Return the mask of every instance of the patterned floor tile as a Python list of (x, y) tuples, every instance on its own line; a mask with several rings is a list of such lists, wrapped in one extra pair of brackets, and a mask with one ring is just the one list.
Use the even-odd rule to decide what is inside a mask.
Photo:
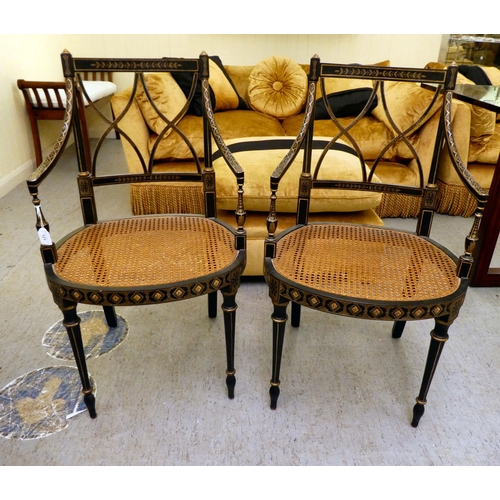
[[(68, 424), (68, 419), (86, 410), (81, 389), (81, 384), (78, 372), (75, 367), (59, 366), (38, 369), (21, 376), (0, 390), (0, 435), (6, 438), (14, 438), (25, 440), (41, 438), (63, 430)], [(97, 387), (91, 377), (91, 382), (94, 388)]]
[[(79, 314), (81, 321), (81, 328), (86, 358), (97, 357), (110, 351), (119, 346), (125, 339), (128, 333), (128, 323), (123, 317), (117, 315), (118, 323), (117, 327), (109, 327), (106, 323), (103, 311), (86, 311)], [(74, 358), (67, 334), (61, 320), (49, 328), (42, 340), (42, 344), (49, 348), (48, 354), (55, 358), (67, 360), (73, 360)]]

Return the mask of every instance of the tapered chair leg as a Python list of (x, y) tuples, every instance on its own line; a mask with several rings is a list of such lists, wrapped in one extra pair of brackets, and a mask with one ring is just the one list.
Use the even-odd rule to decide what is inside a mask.
[(286, 322), (288, 318), (286, 313), (287, 303), (274, 304), (274, 311), (272, 315), (273, 327), (273, 348), (272, 371), (271, 387), (270, 388), (271, 409), (276, 409), (277, 405), (277, 401), (280, 393), (279, 384), (280, 386), (280, 379), (279, 379), (284, 337)]
[(222, 310), (223, 310), (225, 334), (227, 367), (226, 374), (226, 382), (229, 399), (233, 399), (236, 381), (234, 364), (235, 342), (235, 324), (237, 304), (235, 300), (236, 292), (228, 290), (222, 290), (223, 299)]
[(301, 305), (294, 302), (292, 302), (291, 309), (291, 325), (294, 327), (299, 327), (300, 325), (301, 311)]
[(65, 326), (73, 352), (81, 380), (82, 384), (82, 391), (84, 395), (84, 401), (91, 418), (96, 418), (95, 399), (89, 377), (85, 357), (80, 325), (80, 319), (76, 311), (78, 307), (73, 303), (68, 303), (60, 307), (63, 313), (64, 317), (63, 325)]
[(216, 318), (217, 316), (217, 291), (208, 294), (208, 314), (209, 318)]
[(392, 334), (392, 338), (399, 338), (401, 337), (405, 327), (406, 323), (406, 321), (395, 321), (393, 325)]
[(427, 395), (442, 351), (445, 343), (448, 339), (448, 334), (447, 332), (450, 326), (449, 324), (445, 324), (436, 318), (435, 327), (431, 332), (431, 340), (428, 355), (421, 386), (420, 392), (416, 400), (417, 402), (413, 409), (413, 419), (411, 423), (412, 427), (417, 427), (420, 420), (425, 410), (424, 406), (426, 402)]
[(103, 306), (103, 308), (106, 320), (108, 326), (112, 328), (117, 327), (118, 323), (117, 317), (114, 306)]

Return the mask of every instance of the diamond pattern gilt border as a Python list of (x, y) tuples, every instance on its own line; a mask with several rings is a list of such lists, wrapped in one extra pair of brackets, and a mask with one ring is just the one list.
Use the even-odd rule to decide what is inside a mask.
[(148, 290), (119, 291), (115, 290), (103, 291), (89, 290), (67, 285), (56, 277), (49, 277), (49, 287), (55, 298), (72, 302), (102, 306), (113, 306), (146, 305), (171, 302), (196, 297), (228, 287), (238, 286), (246, 262), (242, 261), (238, 267), (222, 275), (203, 281), (198, 281), (166, 288), (152, 288)]
[(465, 292), (458, 292), (449, 297), (449, 299), (438, 303), (431, 303), (427, 305), (406, 303), (396, 304), (361, 303), (348, 298), (343, 299), (326, 294), (307, 292), (298, 289), (280, 280), (268, 273), (265, 280), (271, 284), (270, 290), (275, 292), (270, 294), (273, 301), (278, 301), (280, 297), (312, 309), (343, 316), (354, 317), (365, 319), (395, 321), (406, 321), (430, 319), (447, 316), (450, 323), (456, 318), (465, 298)]

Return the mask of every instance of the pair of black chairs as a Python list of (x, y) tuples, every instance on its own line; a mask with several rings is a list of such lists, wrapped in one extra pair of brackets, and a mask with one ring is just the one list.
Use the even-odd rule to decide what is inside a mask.
[[(458, 154), (451, 129), (452, 95), (457, 69), (430, 70), (327, 64), (314, 57), (311, 62), (303, 125), (270, 179), (270, 209), (267, 221), (269, 235), (265, 243), (264, 273), (274, 308), (272, 316), (273, 332), (272, 351), (271, 408), (276, 408), (279, 392), (279, 378), (288, 303), (292, 302), (292, 326), (299, 326), (301, 306), (333, 314), (394, 322), (392, 337), (400, 337), (406, 321), (435, 319), (428, 357), (411, 425), (417, 426), (426, 402), (427, 393), (449, 329), (464, 301), (480, 217), (488, 196), (469, 175)], [(115, 307), (166, 303), (207, 295), (209, 316), (215, 317), (218, 291), (222, 293), (227, 362), (226, 381), (229, 399), (234, 397), (235, 381), (234, 355), (235, 351), (236, 298), (246, 260), (246, 247), (243, 170), (219, 132), (211, 103), (207, 54), (195, 59), (98, 59), (76, 58), (66, 51), (61, 55), (67, 96), (63, 127), (54, 149), (27, 181), (35, 209), (45, 273), (54, 301), (61, 310), (82, 383), (85, 403), (92, 418), (96, 418), (95, 399), (87, 369), (77, 304), (102, 305), (109, 327), (117, 324)], [(335, 189), (395, 193), (421, 197), (422, 208), (415, 233), (371, 226), (307, 221), (313, 189)], [(99, 221), (94, 191), (97, 187), (145, 182), (188, 183), (202, 185), (205, 214), (163, 214)], [(465, 254), (459, 258), (429, 238), (437, 191), (436, 176), (442, 148), (446, 147), (458, 172), (479, 202), (478, 212), (467, 241)], [(190, 149), (196, 169), (191, 172), (155, 171), (153, 159), (146, 160), (119, 123), (130, 108), (139, 88), (143, 88), (148, 100), (165, 125), (157, 140), (170, 133), (179, 134)], [(77, 180), (84, 225), (54, 244), (38, 198), (39, 187), (58, 162), (72, 130), (75, 138), (79, 170)], [(440, 101), (441, 116), (435, 139), (435, 152), (430, 166), (422, 164), (409, 137), (416, 125), (399, 130), (386, 106), (384, 84), (396, 81), (434, 85), (433, 100), (416, 123), (425, 119)], [(87, 71), (134, 73), (130, 101), (121, 114), (110, 120), (99, 113), (106, 127), (89, 160), (78, 107), (82, 105), (81, 92), (92, 105), (78, 74)], [(393, 129), (393, 140), (368, 167), (351, 131), (363, 116), (367, 115), (375, 98), (381, 99)], [(329, 101), (324, 81), (330, 78), (370, 79), (374, 84), (371, 97), (358, 116), (348, 124), (339, 122)], [(148, 90), (145, 73), (183, 72), (192, 75), (192, 87), (186, 103), (176, 117), (169, 119), (158, 109)], [(99, 175), (96, 168), (104, 140), (112, 130), (128, 143), (141, 161), (143, 172)], [(386, 185), (376, 176), (377, 168), (383, 162), (385, 150), (401, 142), (409, 148), (421, 182), (416, 186)], [(233, 227), (217, 219), (215, 172), (211, 161), (214, 143), (234, 174), (237, 202)], [(277, 235), (279, 183), (299, 153), (303, 155), (295, 226)], [(195, 95), (201, 93), (203, 106), (204, 151), (202, 160), (178, 126)], [(334, 165), (338, 147), (358, 158), (360, 173), (356, 180), (326, 179), (320, 174), (323, 165)], [(323, 105), (339, 133), (323, 139), (319, 152), (314, 132), (314, 117), (318, 84), (323, 88)]]

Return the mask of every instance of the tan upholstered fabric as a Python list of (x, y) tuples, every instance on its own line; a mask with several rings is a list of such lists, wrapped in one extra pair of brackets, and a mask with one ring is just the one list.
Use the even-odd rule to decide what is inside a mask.
[[(225, 140), (241, 137), (253, 137), (265, 134), (269, 136), (278, 136), (283, 135), (283, 130), (279, 121), (274, 117), (248, 110), (231, 110), (216, 114), (215, 118), (220, 132)], [(154, 155), (155, 159), (192, 159), (192, 153), (180, 135), (174, 132), (167, 138), (162, 139)], [(178, 124), (179, 129), (191, 140), (197, 155), (203, 157), (203, 143), (202, 118), (192, 115), (186, 115)], [(150, 152), (157, 137), (152, 135), (149, 140)]]
[[(259, 141), (259, 150), (253, 149), (249, 151), (234, 153), (245, 173), (244, 199), (246, 210), (269, 211), (270, 183), (270, 176), (288, 150), (284, 149), (268, 149), (265, 144), (273, 138), (261, 137)], [(380, 203), (381, 194), (364, 191), (332, 190), (314, 189), (311, 198), (311, 212), (349, 212), (374, 208)], [(333, 150), (328, 153), (318, 179), (361, 180), (361, 169), (359, 161), (356, 156), (341, 151)], [(277, 210), (281, 212), (295, 212), (297, 203), (299, 176), (301, 171), (303, 154), (300, 152), (292, 165), (280, 183), (278, 193)], [(235, 210), (237, 200), (234, 176), (222, 158), (213, 162), (216, 174), (218, 206), (222, 209), (229, 210)], [(252, 141), (256, 138), (227, 141), (229, 148), (232, 144)], [(313, 156), (313, 164), (319, 157), (319, 149)]]
[[(370, 116), (366, 116), (354, 127), (349, 130), (349, 132), (358, 144), (365, 160), (373, 160), (377, 158), (381, 150), (381, 145), (389, 143), (393, 136), (390, 130), (380, 121)], [(318, 136), (334, 136), (340, 131), (330, 118), (324, 120), (315, 120), (314, 125), (314, 134)], [(304, 117), (303, 113), (300, 114), (283, 120), (282, 125), (287, 136), (297, 136)], [(396, 156), (396, 149), (392, 146), (384, 154), (384, 159), (393, 160)], [(338, 120), (341, 125), (346, 126), (352, 121), (352, 118), (339, 118)]]
[[(150, 157), (148, 147), (148, 142), (151, 132), (146, 123), (139, 106), (138, 101), (134, 99), (127, 112), (121, 119), (119, 123), (120, 129), (125, 132), (128, 136), (132, 137), (146, 166)], [(124, 150), (128, 169), (132, 173), (143, 172), (143, 167), (139, 156), (128, 140), (122, 140), (121, 143)], [(111, 103), (115, 117), (120, 117), (127, 105), (131, 94), (130, 88), (117, 94), (111, 98)]]
[(492, 164), (496, 164), (498, 160), (500, 151), (500, 122), (497, 122), (493, 134), (487, 143), (486, 147), (483, 147), (477, 154), (476, 158), (472, 159), (469, 156), (469, 161), (474, 161), (484, 163)]
[[(466, 103), (471, 112), (470, 137), (470, 142), (469, 161), (475, 161), (477, 156), (490, 139), (494, 132), (496, 119), (496, 114), (483, 108)], [(474, 82), (458, 72), (456, 84), (474, 85)], [(447, 68), (445, 64), (432, 62), (427, 64), (425, 68), (438, 69), (442, 69)]]
[[(482, 146), (486, 144), (494, 133), (496, 120), (496, 113), (492, 112), (480, 107), (467, 104), (471, 110), (471, 126), (470, 135), (471, 147), (469, 155), (470, 155), (470, 161), (475, 161), (475, 158)], [(474, 82), (466, 78), (466, 77), (458, 73), (457, 80), (457, 84), (463, 84), (474, 85)]]
[(298, 113), (303, 107), (305, 103), (307, 90), (307, 73), (296, 63), (292, 59), (278, 56), (273, 56), (258, 63), (250, 74), (248, 88), (249, 101), (253, 109), (282, 119)]
[(236, 89), (239, 95), (247, 104), (250, 108), (250, 103), (248, 95), (248, 84), (250, 75), (254, 67), (253, 65), (239, 66), (241, 65), (223, 65), (228, 75)]
[(496, 86), (500, 86), (500, 69), (494, 66), (481, 66), (481, 67), (486, 74), (492, 85)]
[[(425, 110), (431, 103), (433, 96), (433, 92), (421, 88), (418, 84), (409, 82), (385, 82), (385, 94), (388, 109), (395, 124), (402, 131), (408, 129), (416, 120), (420, 118)], [(388, 128), (392, 130), (392, 126), (384, 110), (382, 99), (379, 90), (378, 97), (378, 103), (371, 114), (384, 123)], [(414, 131), (418, 130), (435, 113), (442, 103), (442, 96), (439, 96), (431, 110)]]
[(209, 59), (209, 83), (215, 95), (215, 104), (214, 111), (221, 111), (237, 109), (239, 102), (238, 94), (236, 92), (233, 87), (217, 64), (213, 60)]
[[(173, 120), (186, 104), (187, 100), (182, 90), (170, 73), (154, 73), (145, 75), (145, 80), (148, 91), (155, 105), (169, 120)], [(139, 82), (136, 98), (142, 113), (148, 125), (156, 134), (160, 134), (167, 124), (157, 113), (147, 97), (141, 82)], [(166, 136), (170, 134), (172, 129), (167, 131)]]

